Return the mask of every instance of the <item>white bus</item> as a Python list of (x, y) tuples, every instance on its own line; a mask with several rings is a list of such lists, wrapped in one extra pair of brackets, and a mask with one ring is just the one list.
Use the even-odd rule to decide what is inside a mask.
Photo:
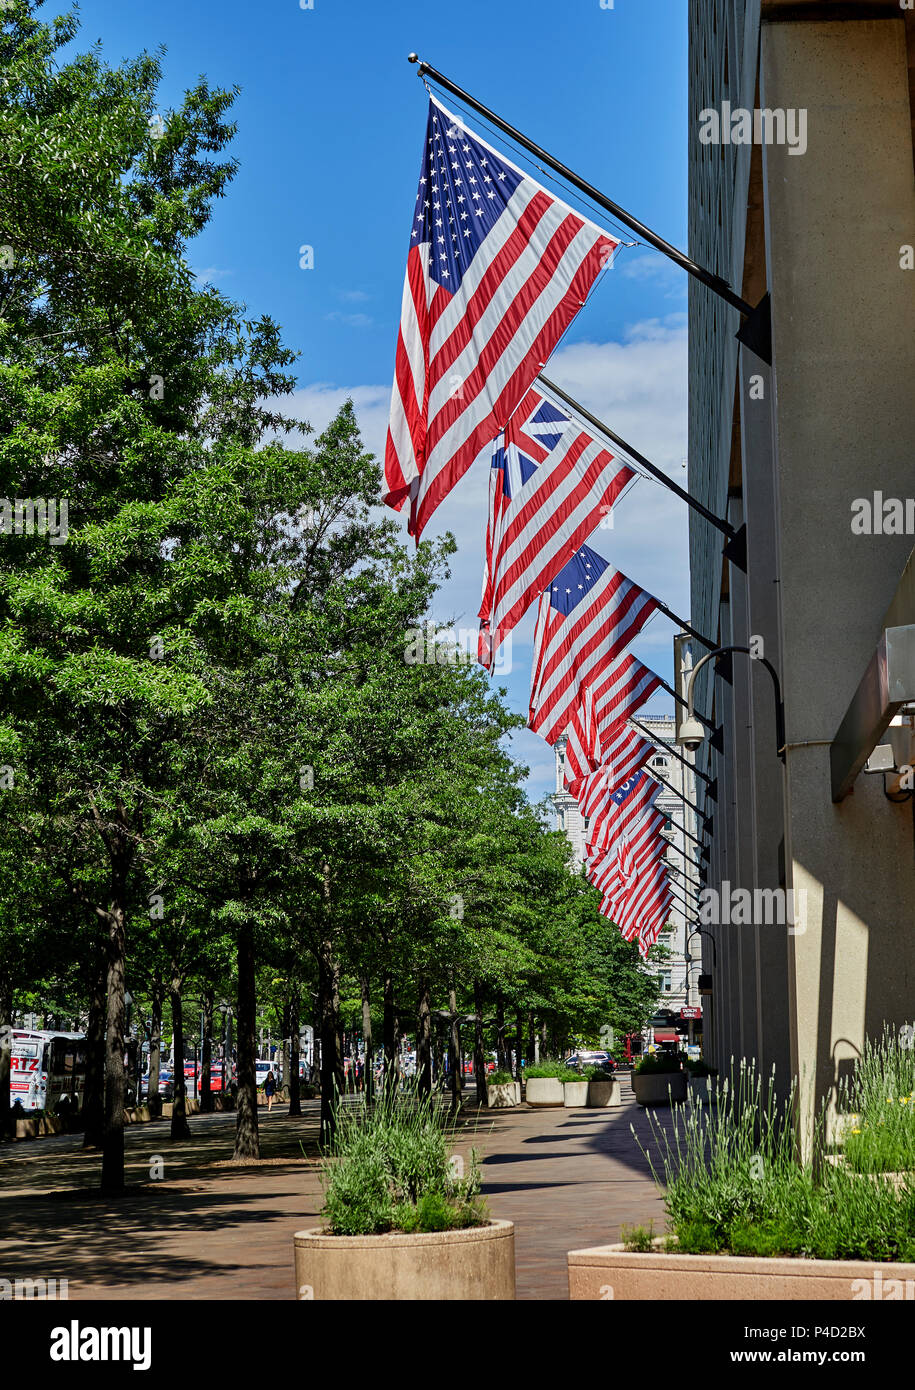
[(85, 1085), (86, 1061), (86, 1038), (84, 1034), (43, 1031), (14, 1030), (11, 1049), (10, 1104), (14, 1106), (18, 1099), (25, 1111), (54, 1111), (64, 1097), (69, 1097), (71, 1104), (81, 1110)]

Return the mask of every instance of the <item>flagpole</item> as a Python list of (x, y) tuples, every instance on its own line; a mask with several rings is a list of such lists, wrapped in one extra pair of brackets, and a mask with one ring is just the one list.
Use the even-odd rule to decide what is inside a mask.
[[(538, 379), (549, 390), (561, 399), (566, 405), (618, 447), (626, 452), (637, 463), (723, 534), (727, 539), (723, 554), (740, 568), (746, 571), (746, 529), (744, 524), (738, 532), (729, 522), (718, 517), (597, 417), (592, 414), (561, 388), (541, 373)], [(700, 634), (688, 629), (696, 638), (706, 644), (706, 639)]]
[(647, 243), (703, 284), (749, 320), (745, 328), (757, 331), (748, 333), (746, 344), (766, 360), (770, 360), (762, 350), (770, 346), (765, 342), (768, 310), (768, 296), (755, 307), (736, 293), (724, 279), (691, 259), (553, 156), (437, 70), (420, 59), (416, 53), (409, 53), (408, 62), (418, 65), (420, 79), (429, 78), (475, 111), (592, 201), (609, 213)]
[[(661, 740), (665, 752), (673, 753), (675, 757), (689, 769), (705, 781), (709, 789), (706, 795), (710, 795), (712, 800), (717, 800), (717, 787), (713, 794), (711, 790), (716, 780), (690, 762), (671, 745)], [(656, 736), (652, 731), (633, 717), (628, 721), (654, 742)]]
[[(660, 686), (663, 689), (685, 708), (687, 708), (687, 701), (679, 694), (666, 682), (662, 679), (658, 677)], [(706, 725), (713, 733), (716, 732), (716, 726), (708, 719), (697, 710), (693, 709), (692, 715)]]
[(706, 848), (700, 840), (685, 828), (673, 820), (671, 815), (668, 819), (668, 823), (673, 827), (695, 842), (702, 849)]
[(650, 776), (669, 789), (673, 794), (679, 798), (707, 823), (712, 819), (703, 811), (688, 797), (669, 782), (653, 769), (646, 768)]
[(667, 841), (668, 848), (672, 849), (683, 857), (687, 864), (693, 868), (698, 870), (700, 862), (690, 857), (686, 850), (675, 844), (671, 841)]

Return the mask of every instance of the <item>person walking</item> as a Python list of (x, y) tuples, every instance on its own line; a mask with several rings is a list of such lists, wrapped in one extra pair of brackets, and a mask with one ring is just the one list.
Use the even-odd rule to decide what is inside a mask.
[(272, 1068), (267, 1075), (264, 1086), (265, 1095), (267, 1102), (268, 1113), (270, 1112), (276, 1091), (276, 1080)]

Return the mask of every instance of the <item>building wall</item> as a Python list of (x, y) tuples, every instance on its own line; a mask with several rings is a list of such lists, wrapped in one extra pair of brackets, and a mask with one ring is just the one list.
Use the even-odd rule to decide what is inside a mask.
[[(853, 795), (837, 805), (831, 801), (829, 747), (878, 640), (913, 541), (912, 536), (861, 536), (851, 533), (851, 503), (875, 490), (902, 498), (913, 494), (912, 441), (915, 436), (915, 272), (900, 268), (900, 248), (915, 241), (912, 81), (915, 70), (915, 17), (893, 5), (739, 4), (694, 0), (690, 8), (690, 251), (753, 302), (771, 292), (774, 361), (771, 369), (734, 341), (738, 316), (699, 285), (690, 290), (690, 488), (719, 515), (747, 516), (748, 574), (723, 561), (718, 537), (703, 522), (691, 522), (692, 610), (696, 625), (728, 642), (759, 636), (782, 679), (786, 721), (785, 765), (775, 755), (772, 684), (759, 664), (736, 658), (731, 686), (703, 671), (698, 706), (724, 724), (723, 754), (701, 750), (699, 766), (714, 766), (723, 789), (708, 881), (756, 888), (782, 885), (806, 894), (806, 917), (795, 925), (717, 928), (713, 1032), (718, 1056), (749, 1055), (801, 1079), (807, 1122), (870, 1034), (910, 1020), (915, 1008), (913, 804), (894, 805), (884, 797), (881, 777), (858, 776)], [(698, 112), (727, 100), (734, 106), (805, 109), (808, 150), (792, 155), (786, 145), (702, 147), (697, 138)]]

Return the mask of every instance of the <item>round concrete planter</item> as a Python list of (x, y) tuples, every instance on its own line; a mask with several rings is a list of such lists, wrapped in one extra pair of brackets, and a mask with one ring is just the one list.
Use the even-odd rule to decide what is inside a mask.
[(601, 1108), (621, 1105), (621, 1089), (619, 1081), (615, 1078), (604, 1080), (593, 1080), (588, 1083), (588, 1108)]
[(783, 1301), (837, 1301), (902, 1299), (906, 1290), (915, 1287), (915, 1265), (851, 1261), (628, 1252), (622, 1244), (572, 1251), (568, 1256), (570, 1299), (575, 1300), (635, 1300), (659, 1303), (669, 1300)]
[(558, 1106), (564, 1106), (564, 1084), (555, 1078), (530, 1078), (526, 1084), (526, 1100), (528, 1105), (537, 1107)]
[(632, 1082), (637, 1103), (643, 1106), (685, 1102), (687, 1093), (687, 1078), (684, 1072), (664, 1073), (648, 1073), (640, 1074), (633, 1071)]
[(488, 1107), (492, 1109), (512, 1108), (520, 1104), (520, 1085), (514, 1082), (487, 1085), (487, 1099)]
[(589, 1085), (587, 1081), (563, 1083), (563, 1103), (565, 1108), (578, 1108), (587, 1106)]
[(297, 1299), (367, 1301), (514, 1300), (515, 1292), (514, 1225), (508, 1221), (492, 1221), (488, 1225), (461, 1230), (418, 1234), (394, 1233), (372, 1236), (335, 1236), (316, 1230), (300, 1231), (294, 1237)]

